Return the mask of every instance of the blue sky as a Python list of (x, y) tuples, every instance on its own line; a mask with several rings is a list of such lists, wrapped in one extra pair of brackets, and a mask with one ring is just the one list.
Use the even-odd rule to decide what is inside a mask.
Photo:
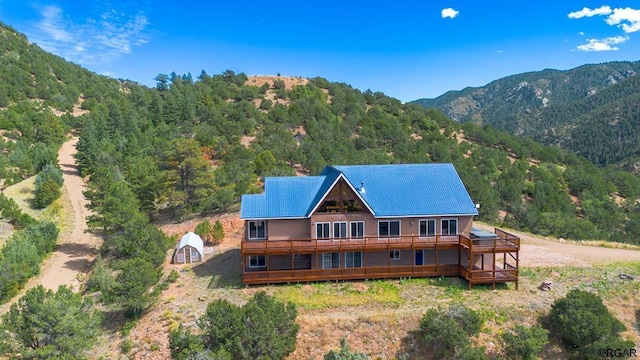
[(152, 1), (0, 0), (0, 20), (28, 36), (29, 40), (49, 51), (98, 73), (137, 81), (150, 86), (155, 84), (154, 77), (161, 73), (192, 73), (195, 79), (204, 69), (208, 74), (218, 74), (227, 69), (252, 75), (284, 75), (310, 77), (320, 76), (332, 81), (347, 83), (361, 90), (380, 91), (404, 101), (440, 95), (447, 91), (482, 85), (504, 76), (549, 68), (564, 70), (585, 64), (621, 60), (640, 61), (640, 1), (543, 0), (539, 1), (464, 1), (458, 0), (386, 1), (382, 2), (353, 0), (299, 1)]

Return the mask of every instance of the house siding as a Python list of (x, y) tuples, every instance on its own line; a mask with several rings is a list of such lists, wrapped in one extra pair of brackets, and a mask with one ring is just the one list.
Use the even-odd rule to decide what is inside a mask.
[(309, 219), (273, 219), (267, 221), (267, 236), (269, 240), (290, 240), (309, 239), (311, 234), (310, 230)]

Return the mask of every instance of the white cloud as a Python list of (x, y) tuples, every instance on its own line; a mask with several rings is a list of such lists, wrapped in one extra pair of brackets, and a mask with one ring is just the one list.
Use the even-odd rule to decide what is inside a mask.
[(68, 60), (84, 65), (107, 64), (124, 55), (132, 53), (134, 47), (143, 45), (148, 42), (146, 30), (150, 23), (146, 16), (142, 12), (131, 15), (112, 10), (102, 14), (99, 19), (88, 19), (83, 23), (75, 23), (70, 18), (65, 17), (62, 9), (54, 6), (46, 6), (40, 12), (43, 18), (37, 25), (38, 30), (33, 36), (33, 41), (46, 50), (63, 57)]
[(62, 15), (62, 11), (60, 8), (53, 6), (48, 6), (43, 9), (41, 14), (44, 18), (39, 24), (39, 28), (50, 37), (54, 40), (59, 41), (70, 41), (72, 37), (70, 33), (63, 28), (61, 28), (61, 23), (63, 22)]
[(625, 36), (618, 36), (616, 37), (612, 37), (601, 39), (587, 39), (588, 43), (577, 47), (578, 50), (589, 52), (612, 51), (618, 50), (618, 48), (612, 45), (622, 44), (622, 43), (626, 42), (629, 38)]
[(612, 11), (614, 12), (606, 19), (607, 24), (612, 25), (618, 25), (626, 33), (630, 33), (640, 31), (640, 9), (624, 8), (617, 8)]
[(457, 11), (452, 8), (446, 8), (441, 10), (441, 14), (442, 18), (450, 18), (452, 19), (456, 17), (459, 13), (459, 11)]
[(592, 17), (598, 15), (608, 15), (612, 13), (611, 7), (607, 6), (602, 6), (600, 7), (595, 9), (591, 9), (586, 7), (579, 11), (569, 13), (567, 17), (574, 19), (579, 19), (585, 17)]

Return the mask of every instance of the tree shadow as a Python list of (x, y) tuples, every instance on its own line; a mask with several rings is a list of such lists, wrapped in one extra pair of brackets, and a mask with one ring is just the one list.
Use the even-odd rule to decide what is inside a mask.
[(77, 176), (79, 173), (79, 169), (77, 165), (69, 164), (60, 164), (61, 169), (63, 174), (73, 176)]
[(124, 310), (119, 309), (117, 310), (107, 310), (101, 311), (104, 317), (103, 321), (102, 326), (106, 333), (111, 334), (115, 334), (118, 332), (120, 332), (126, 323), (131, 320), (129, 317), (127, 317)]
[(79, 259), (75, 260), (72, 260), (65, 262), (64, 267), (65, 267), (71, 270), (81, 272), (87, 272), (91, 269), (92, 263), (93, 262), (88, 259)]
[(237, 288), (242, 287), (242, 276), (241, 253), (239, 248), (231, 248), (221, 252), (217, 252), (214, 256), (210, 257), (205, 261), (193, 267), (192, 269), (195, 275), (199, 277), (212, 277), (212, 279), (210, 287), (228, 287)]
[(56, 250), (70, 256), (75, 257), (80, 257), (94, 254), (96, 250), (92, 247), (86, 244), (70, 243), (64, 243), (56, 246)]
[(429, 359), (428, 355), (430, 355), (420, 351), (421, 347), (420, 348), (419, 343), (422, 331), (420, 329), (416, 329), (408, 332), (406, 336), (401, 339), (400, 347), (394, 356), (398, 359), (406, 360)]

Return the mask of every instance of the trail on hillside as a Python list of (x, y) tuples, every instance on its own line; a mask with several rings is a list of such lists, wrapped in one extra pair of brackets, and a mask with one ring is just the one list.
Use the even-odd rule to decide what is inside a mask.
[(40, 275), (31, 279), (21, 293), (8, 303), (0, 306), (0, 315), (9, 309), (10, 304), (22, 296), (26, 290), (41, 285), (47, 289), (55, 290), (61, 285), (67, 285), (78, 291), (81, 280), (89, 271), (101, 242), (100, 238), (90, 233), (86, 233), (86, 217), (92, 213), (86, 206), (88, 202), (84, 197), (83, 192), (88, 188), (79, 174), (74, 155), (77, 151), (76, 146), (78, 138), (74, 137), (63, 144), (58, 154), (58, 162), (63, 172), (64, 186), (64, 196), (67, 196), (71, 205), (72, 213), (68, 215), (71, 222), (68, 230), (60, 235), (55, 251), (42, 263)]

